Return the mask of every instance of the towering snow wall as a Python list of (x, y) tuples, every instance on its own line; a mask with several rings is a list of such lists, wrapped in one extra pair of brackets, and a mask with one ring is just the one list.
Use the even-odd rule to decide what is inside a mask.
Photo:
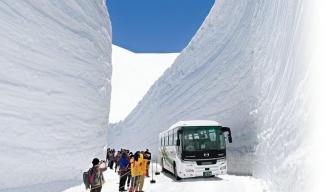
[(271, 191), (303, 191), (302, 181), (304, 170), (302, 141), (305, 133), (307, 114), (306, 100), (307, 66), (303, 63), (304, 42), (301, 38), (303, 31), (303, 2), (298, 0), (279, 0), (269, 1), (249, 0), (245, 1), (229, 0), (218, 0), (198, 32), (174, 63), (152, 87), (143, 99), (125, 120), (117, 124), (110, 125), (108, 136), (109, 145), (117, 147), (128, 147), (132, 149), (141, 149), (150, 148), (156, 153), (158, 148), (158, 133), (179, 120), (204, 119), (215, 120), (233, 129), (233, 143), (228, 145), (229, 173), (251, 174), (263, 179), (269, 186)]
[[(9, 0), (0, 0), (0, 130), (0, 189), (27, 186), (16, 191), (57, 191), (76, 180), (81, 181), (81, 170), (88, 167), (94, 155), (101, 152), (103, 147), (106, 143), (106, 131), (109, 112), (111, 68), (111, 27), (104, 0), (41, 1), (35, 0), (13, 1)], [(37, 184), (42, 183), (42, 189), (37, 188)]]

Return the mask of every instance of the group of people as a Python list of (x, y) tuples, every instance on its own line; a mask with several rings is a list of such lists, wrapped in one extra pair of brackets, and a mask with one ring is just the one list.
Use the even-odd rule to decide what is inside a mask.
[(149, 168), (151, 160), (151, 154), (148, 149), (145, 151), (137, 151), (133, 154), (130, 150), (122, 149), (116, 152), (112, 149), (108, 148), (106, 154), (106, 160), (103, 166), (96, 157), (93, 161), (93, 169), (98, 171), (99, 175), (99, 180), (98, 178), (95, 186), (91, 186), (91, 192), (101, 192), (101, 187), (104, 183), (104, 179), (102, 175), (102, 172), (107, 170), (107, 166), (108, 167), (118, 173), (120, 178), (119, 181), (119, 191), (121, 192), (125, 191), (132, 192), (143, 192), (143, 189), (145, 177), (149, 177)]

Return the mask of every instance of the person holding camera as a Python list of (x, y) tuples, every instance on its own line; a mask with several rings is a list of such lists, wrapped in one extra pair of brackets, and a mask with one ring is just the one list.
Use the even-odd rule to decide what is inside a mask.
[(90, 192), (101, 192), (102, 186), (105, 183), (103, 175), (103, 172), (107, 170), (106, 163), (105, 161), (99, 161), (99, 159), (98, 158), (94, 158), (92, 162), (93, 166), (90, 170)]

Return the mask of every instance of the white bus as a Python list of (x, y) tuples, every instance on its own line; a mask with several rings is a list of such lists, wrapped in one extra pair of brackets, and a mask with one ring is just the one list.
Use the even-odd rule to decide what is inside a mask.
[(228, 140), (230, 144), (232, 141), (231, 130), (227, 127), (222, 127), (217, 121), (195, 120), (193, 121), (181, 121), (171, 126), (168, 130), (164, 131), (159, 134), (160, 144), (160, 161), (163, 172), (166, 170), (172, 172), (177, 180), (183, 178), (204, 176), (205, 177), (218, 175), (227, 173), (226, 148), (225, 140)]

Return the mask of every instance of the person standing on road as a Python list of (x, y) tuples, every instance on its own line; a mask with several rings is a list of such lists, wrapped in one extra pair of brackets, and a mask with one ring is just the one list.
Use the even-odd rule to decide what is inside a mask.
[(136, 188), (136, 191), (141, 192), (143, 192), (144, 181), (147, 171), (148, 160), (146, 159), (144, 159), (144, 154), (146, 153), (142, 152), (141, 151), (139, 158), (139, 168), (140, 172), (138, 184), (138, 188)]
[(107, 148), (106, 154), (106, 158), (107, 166), (109, 166), (109, 162), (110, 152), (110, 148)]
[(93, 166), (90, 171), (90, 175), (93, 175), (92, 181), (90, 184), (90, 192), (101, 192), (102, 186), (103, 185), (105, 181), (104, 182), (103, 172), (107, 170), (106, 164), (105, 161), (100, 162), (98, 158), (94, 158), (92, 162)]
[(114, 157), (115, 151), (113, 148), (110, 152), (109, 159), (109, 165), (110, 169), (113, 169), (114, 161)]
[(119, 163), (119, 159), (121, 155), (121, 151), (118, 151), (114, 159), (115, 167), (115, 172), (117, 172), (117, 167), (119, 166), (118, 161)]
[(132, 179), (131, 174), (131, 159), (133, 158), (133, 154), (134, 153), (130, 152), (128, 154), (129, 166), (128, 164), (127, 175), (127, 187), (128, 189), (130, 187), (131, 177)]
[(137, 151), (134, 155), (132, 159), (131, 160), (131, 177), (132, 175), (131, 182), (131, 187), (129, 188), (129, 192), (135, 192), (133, 191), (137, 190), (139, 182), (139, 178), (141, 174), (140, 170), (139, 153), (141, 152)]
[(151, 152), (150, 154), (149, 149), (146, 149), (145, 153), (144, 151), (144, 159), (146, 159), (147, 160), (146, 173), (145, 175), (148, 177), (149, 177), (149, 170), (151, 159)]
[(120, 181), (119, 184), (119, 191), (121, 192), (126, 191), (125, 188), (125, 184), (127, 177), (129, 164), (129, 160), (126, 153), (124, 152), (122, 152), (118, 162), (119, 168)]

